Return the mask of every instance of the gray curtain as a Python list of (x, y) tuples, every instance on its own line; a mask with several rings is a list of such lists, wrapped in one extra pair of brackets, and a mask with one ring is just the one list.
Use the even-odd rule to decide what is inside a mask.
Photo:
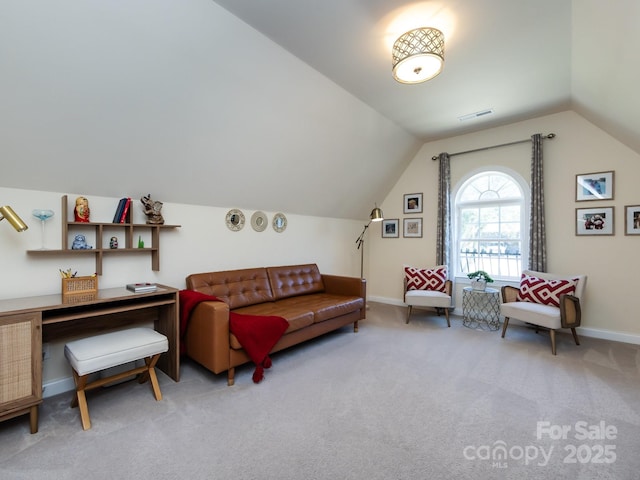
[(450, 158), (448, 153), (439, 153), (439, 177), (438, 200), (438, 211), (436, 241), (436, 261), (438, 265), (446, 265), (450, 276), (452, 274), (450, 262), (451, 254), (451, 214), (450, 191)]
[(544, 205), (543, 170), (542, 134), (535, 134), (531, 136), (532, 142), (531, 181), (531, 203), (530, 226), (529, 257), (529, 269), (542, 272), (546, 272), (546, 239)]

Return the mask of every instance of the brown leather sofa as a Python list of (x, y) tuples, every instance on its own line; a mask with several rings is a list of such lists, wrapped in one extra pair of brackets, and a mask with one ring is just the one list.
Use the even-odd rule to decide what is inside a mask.
[(223, 301), (203, 301), (192, 310), (184, 338), (186, 352), (188, 356), (214, 373), (228, 372), (228, 385), (234, 385), (235, 367), (251, 361), (229, 328), (229, 311), (252, 315), (272, 315), (284, 317), (289, 323), (289, 327), (270, 352), (273, 353), (352, 323), (354, 327), (354, 332), (358, 332), (358, 321), (365, 318), (366, 281), (360, 278), (320, 274), (317, 264), (269, 267), (191, 274), (186, 279), (187, 289), (214, 296)]

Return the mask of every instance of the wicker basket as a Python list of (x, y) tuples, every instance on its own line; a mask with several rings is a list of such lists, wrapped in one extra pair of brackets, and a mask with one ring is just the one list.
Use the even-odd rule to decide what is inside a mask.
[(86, 276), (82, 277), (62, 278), (62, 293), (63, 297), (70, 295), (78, 296), (81, 295), (93, 295), (97, 294), (98, 288), (98, 276)]

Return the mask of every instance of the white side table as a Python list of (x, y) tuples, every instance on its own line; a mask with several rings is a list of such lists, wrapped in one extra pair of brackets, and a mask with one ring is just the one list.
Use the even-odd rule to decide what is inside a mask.
[(478, 328), (497, 331), (500, 327), (500, 294), (499, 290), (492, 288), (487, 288), (484, 290), (475, 290), (470, 287), (463, 287), (463, 294), (462, 302), (463, 314), (463, 325), (470, 328)]

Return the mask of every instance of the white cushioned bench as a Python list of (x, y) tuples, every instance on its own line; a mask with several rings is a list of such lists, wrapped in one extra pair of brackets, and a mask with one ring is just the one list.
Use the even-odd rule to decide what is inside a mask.
[[(74, 379), (76, 386), (76, 395), (70, 406), (74, 407), (79, 406), (82, 424), (84, 431), (91, 427), (86, 398), (85, 391), (134, 375), (139, 375), (139, 383), (149, 380), (156, 400), (161, 400), (162, 396), (155, 371), (155, 366), (161, 354), (168, 351), (168, 341), (166, 337), (153, 329), (141, 327), (118, 331), (94, 336), (69, 342), (65, 346), (64, 352), (73, 370)], [(135, 361), (145, 359), (145, 365), (93, 381), (88, 383), (89, 374)]]

